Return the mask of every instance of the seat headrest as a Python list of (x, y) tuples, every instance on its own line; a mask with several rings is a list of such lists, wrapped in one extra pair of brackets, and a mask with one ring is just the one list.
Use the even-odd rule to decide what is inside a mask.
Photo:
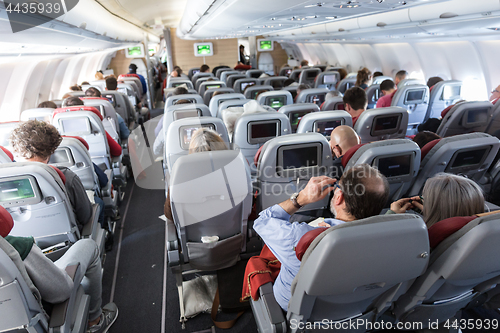
[(68, 136), (64, 135), (61, 137), (66, 138), (64, 137), (69, 138), (73, 138), (78, 140), (85, 146), (87, 150), (89, 150), (89, 146), (86, 140), (81, 137), (77, 136)]
[(430, 248), (434, 248), (438, 245), (449, 236), (458, 231), (478, 216), (467, 216), (465, 217), (452, 217), (438, 222), (433, 225), (428, 229), (429, 237), (429, 242)]
[(254, 164), (257, 168), (258, 165), (258, 162), (263, 148), (264, 146), (263, 144), (258, 150), (254, 157)]
[(126, 77), (135, 77), (139, 79), (139, 76), (136, 74), (121, 74), (120, 76), (119, 74), (118, 80), (122, 79)]
[(444, 118), (449, 111), (456, 105), (453, 104), (444, 109), (441, 113), (441, 118)]
[(54, 116), (60, 113), (76, 111), (88, 111), (92, 112), (98, 116), (101, 121), (103, 120), (103, 117), (99, 111), (94, 107), (86, 106), (69, 106), (71, 107), (66, 107), (55, 109), (53, 115)]
[(56, 167), (52, 165), (50, 165), (57, 173), (61, 179), (64, 185), (66, 182), (66, 178), (62, 171)]
[(359, 144), (351, 148), (343, 155), (342, 160), (342, 164), (344, 168), (345, 168), (349, 161), (359, 148), (366, 144), (366, 143), (364, 144)]
[(421, 160), (422, 162), (425, 157), (430, 151), (441, 139), (436, 139), (427, 143), (421, 150)]
[(295, 248), (296, 258), (300, 261), (302, 260), (303, 256), (313, 240), (323, 232), (329, 229), (325, 227), (320, 227), (310, 231), (303, 235), (297, 244)]
[(14, 161), (14, 157), (12, 153), (6, 148), (2, 146), (0, 146), (0, 150), (1, 148), (7, 156), (12, 160), (10, 161)]
[(88, 96), (90, 97), (80, 97), (81, 100), (101, 100), (110, 101), (106, 98), (102, 97), (92, 97)]
[(0, 206), (0, 236), (4, 237), (8, 236), (12, 229), (14, 225), (14, 222), (12, 217), (8, 211), (2, 206)]

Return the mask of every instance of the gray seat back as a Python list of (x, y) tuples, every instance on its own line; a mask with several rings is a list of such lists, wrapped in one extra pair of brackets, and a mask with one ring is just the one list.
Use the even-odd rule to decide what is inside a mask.
[(251, 86), (246, 88), (244, 92), (244, 95), (246, 99), (255, 99), (258, 93), (263, 92), (269, 91), (273, 91), (275, 89), (271, 86), (263, 85), (254, 85), (256, 86)]
[(300, 103), (298, 104), (286, 105), (280, 108), (278, 112), (285, 114), (290, 120), (291, 127), (292, 133), (296, 133), (297, 129), (302, 117), (307, 114), (312, 112), (316, 112), (320, 111), (319, 106), (315, 104), (311, 103)]
[(380, 89), (380, 85), (378, 84), (373, 84), (367, 88), (366, 91), (367, 98), (368, 102), (367, 109), (372, 109), (376, 107), (376, 104), (379, 98), (382, 97), (382, 93)]
[(109, 99), (111, 96), (115, 103), (113, 106), (115, 110), (124, 120), (127, 125), (135, 120), (135, 111), (130, 105), (130, 101), (127, 95), (122, 93), (122, 92), (110, 90), (106, 90), (106, 91), (102, 93), (102, 96)]
[(313, 103), (318, 105), (319, 107), (325, 100), (325, 98), (326, 94), (330, 91), (326, 88), (312, 88), (310, 89), (305, 89), (300, 92), (296, 99), (296, 103)]
[(324, 110), (328, 111), (329, 110), (344, 110), (344, 105), (343, 98), (339, 96), (338, 96), (328, 99), (321, 107), (322, 112)]
[(226, 88), (226, 84), (224, 82), (220, 81), (205, 81), (200, 84), (198, 88), (198, 93), (200, 96), (204, 96), (204, 94), (207, 90), (212, 89)]
[(399, 107), (387, 107), (368, 110), (362, 112), (354, 126), (354, 129), (361, 139), (361, 143), (368, 143), (374, 141), (384, 140), (388, 139), (405, 138), (408, 125), (408, 112), (406, 109)]
[(283, 106), (293, 104), (293, 100), (292, 96), (290, 92), (285, 90), (276, 90), (272, 91), (268, 91), (260, 94), (257, 98), (257, 102), (262, 105), (266, 105), (278, 110)]
[(289, 78), (293, 79), (295, 82), (299, 82), (299, 78), (301, 73), (303, 70), (304, 69), (294, 69), (289, 76)]
[(189, 69), (188, 74), (189, 79), (192, 79), (193, 75), (195, 75), (198, 71), (199, 73), (200, 69), (199, 67), (197, 67)]
[(191, 103), (201, 104), (204, 102), (201, 96), (197, 94), (184, 94), (180, 95), (173, 95), (167, 98), (165, 104), (165, 108), (166, 108), (175, 104), (175, 102), (179, 100), (186, 99), (191, 101)]
[[(485, 133), (470, 133), (443, 138), (423, 156), (420, 167), (420, 171), (408, 195), (420, 195), (426, 180), (431, 177), (440, 172), (444, 172), (463, 175), (477, 182), (481, 179), (489, 168), (495, 157), (500, 146), (500, 142), (497, 138)], [(425, 146), (421, 150), (425, 152)]]
[(411, 79), (406, 79), (402, 80), (398, 83), (397, 88), (399, 89), (404, 86), (411, 85), (426, 85), (426, 83), (424, 80), (418, 79), (413, 79), (409, 78)]
[(301, 84), (306, 84), (312, 87), (315, 85), (315, 80), (317, 76), (321, 73), (321, 69), (317, 68), (308, 68), (303, 70), (300, 74), (298, 83)]
[(30, 109), (22, 111), (20, 116), (20, 120), (22, 121), (35, 120), (43, 121), (49, 123), (51, 122), (52, 115), (55, 109), (49, 108), (33, 108), (35, 109)]
[[(373, 323), (400, 295), (406, 291), (415, 278), (424, 272), (428, 263), (429, 243), (426, 225), (419, 216), (407, 214), (376, 216), (342, 224), (328, 229), (313, 240), (303, 256), (300, 269), (291, 286), (292, 295), (289, 303), (287, 317), (288, 321), (305, 322), (320, 322), (325, 319), (334, 321), (353, 320), (361, 320)], [(356, 329), (344, 330), (351, 332), (365, 332), (366, 327)]]
[(436, 133), (437, 134), (442, 137), (446, 137), (455, 135), (476, 132), (484, 132), (491, 121), (493, 113), (493, 105), (488, 101), (477, 101), (475, 102), (463, 102), (457, 104), (449, 110), (443, 118), (439, 127)]
[(371, 143), (361, 146), (352, 156), (347, 163), (346, 169), (359, 164), (368, 164), (378, 169), (388, 180), (390, 187), (390, 192), (389, 203), (400, 199), (408, 192), (416, 177), (420, 169), (421, 153), (419, 146), (413, 141), (405, 139), (391, 139)]
[[(170, 197), (173, 217), (182, 251), (181, 255), (184, 263), (189, 263), (190, 267), (202, 270), (215, 270), (233, 266), (239, 259), (240, 253), (246, 251), (247, 221), (251, 209), (252, 199), (252, 189), (250, 176), (245, 159), (239, 151), (235, 150), (196, 153), (180, 157), (175, 164), (171, 173)], [(202, 243), (202, 237), (218, 236), (217, 241), (209, 243)]]
[(212, 97), (214, 94), (216, 92), (225, 94), (234, 93), (234, 90), (231, 88), (216, 88), (214, 89), (210, 89), (206, 90), (203, 96), (204, 103), (208, 106)]
[(202, 77), (199, 77), (194, 84), (194, 89), (197, 93), (198, 92), (200, 87), (202, 83), (209, 81), (214, 81), (214, 78), (210, 76), (206, 76)]
[(226, 71), (233, 71), (233, 69), (228, 67), (223, 67), (225, 68), (220, 68), (216, 70), (215, 76), (220, 79), (221, 78), (221, 74)]
[(196, 87), (196, 83), (198, 79), (202, 78), (206, 78), (213, 77), (213, 74), (211, 73), (204, 73), (201, 72), (197, 73), (191, 77), (191, 82), (195, 85), (195, 89), (197, 89)]
[(347, 77), (340, 81), (340, 82), (337, 88), (337, 90), (343, 94), (344, 94), (346, 90), (355, 86), (356, 81), (356, 77)]
[(408, 110), (408, 125), (409, 129), (416, 129), (417, 126), (424, 121), (427, 112), (429, 100), (429, 88), (425, 85), (420, 84), (402, 85), (400, 83), (399, 87), (392, 99), (391, 106), (398, 106)]
[(258, 79), (250, 78), (241, 78), (236, 80), (235, 80), (232, 86), (232, 87), (236, 93), (243, 93), (245, 89), (247, 86), (258, 85)]
[(335, 71), (337, 72), (341, 69), (345, 69), (343, 67), (335, 66), (329, 66), (325, 68), (324, 72)]
[(311, 132), (316, 133), (320, 133), (329, 139), (331, 131), (338, 126), (345, 125), (352, 127), (352, 118), (350, 114), (345, 111), (324, 111), (320, 112), (315, 112), (304, 115), (300, 121), (297, 129), (297, 133), (307, 133)]
[(255, 69), (249, 69), (251, 70), (247, 70), (245, 74), (246, 74), (247, 77), (252, 78), (256, 78), (256, 79), (260, 77), (264, 72), (263, 70)]
[(430, 91), (430, 96), (426, 119), (433, 118), (441, 118), (441, 112), (449, 106), (461, 100), (462, 81), (454, 80), (448, 80), (446, 81), (442, 81), (435, 84)]
[(437, 321), (441, 323), (453, 317), (458, 311), (466, 306), (473, 298), (479, 294), (474, 288), (481, 284), (489, 282), (488, 286), (482, 285), (481, 289), (487, 290), (495, 286), (498, 281), (486, 282), (500, 276), (500, 262), (496, 255), (500, 250), (500, 222), (499, 213), (487, 216), (479, 217), (474, 219), (436, 246), (431, 253), (428, 267), (424, 274), (417, 278), (407, 293), (396, 301), (394, 311), (396, 317), (403, 322), (415, 322), (420, 320), (426, 324)]
[(210, 117), (211, 114), (208, 108), (205, 104), (197, 104), (185, 104), (173, 105), (165, 108), (163, 120), (163, 129), (164, 133), (167, 133), (169, 127), (174, 121), (185, 118), (196, 117)]
[(284, 81), (288, 79), (286, 76), (274, 76), (276, 77), (271, 77), (265, 78), (263, 84), (272, 86), (275, 90), (278, 90), (283, 88), (283, 85)]
[[(222, 104), (227, 101), (238, 100), (245, 100), (245, 96), (243, 94), (237, 93), (229, 93), (227, 94), (223, 94), (214, 96), (210, 99), (209, 106), (210, 111), (212, 116), (214, 117), (218, 117), (218, 113)], [(245, 103), (241, 104), (242, 105)]]
[(322, 72), (325, 71), (325, 70), (327, 66), (328, 65), (324, 65), (318, 64), (320, 65), (315, 65), (311, 67), (313, 68), (317, 68), (321, 70)]
[(491, 115), (492, 113), (491, 119), (485, 131), (485, 133), (495, 136), (500, 139), (500, 103), (495, 103), (492, 108)]
[(220, 77), (220, 81), (227, 82), (227, 78), (232, 75), (240, 75), (240, 72), (238, 71), (232, 70), (230, 71), (226, 71), (222, 72)]
[(240, 74), (236, 75), (229, 75), (231, 76), (227, 77), (226, 84), (227, 87), (233, 87), (235, 82), (238, 80), (243, 79), (247, 79), (249, 78), (245, 75), (243, 74)]
[(120, 133), (119, 128), (119, 124), (115, 109), (111, 103), (107, 99), (101, 98), (103, 99), (84, 99), (84, 106), (90, 106), (94, 107), (100, 111), (103, 118), (102, 122), (105, 129), (115, 141), (120, 142), (119, 135)]
[(171, 77), (169, 76), (167, 80), (167, 83), (166, 88), (175, 88), (181, 85), (185, 84), (187, 87), (187, 89), (194, 89), (194, 86), (191, 80), (181, 77)]
[(380, 84), (380, 83), (386, 80), (390, 80), (393, 81), (395, 80), (391, 77), (387, 76), (380, 76), (373, 78), (372, 83), (372, 85), (378, 84), (379, 86)]
[(293, 70), (291, 67), (284, 67), (280, 69), (279, 76), (286, 76), (288, 78), (289, 76)]
[(315, 89), (316, 88), (326, 88), (329, 90), (334, 90), (336, 89), (336, 85), (340, 80), (340, 75), (338, 72), (334, 71), (329, 71), (327, 72), (319, 73), (314, 84)]

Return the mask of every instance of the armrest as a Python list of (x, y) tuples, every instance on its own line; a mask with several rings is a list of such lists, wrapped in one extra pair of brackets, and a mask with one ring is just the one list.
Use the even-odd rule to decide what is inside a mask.
[(95, 230), (97, 226), (100, 210), (100, 206), (97, 204), (93, 204), (92, 207), (92, 214), (90, 220), (84, 225), (81, 233), (82, 237), (83, 238), (87, 238), (91, 236)]
[[(54, 304), (51, 315), (49, 324), (49, 328), (59, 327), (64, 325), (68, 311), (69, 306), (71, 297), (62, 303)], [(80, 265), (78, 262), (78, 264), (70, 265), (65, 268), (66, 272), (70, 277), (74, 282)], [(74, 288), (78, 288), (79, 284), (75, 284)]]
[(260, 298), (256, 301), (250, 299), (251, 306), (253, 311), (257, 326), (261, 332), (286, 332), (286, 320), (283, 311), (275, 299), (273, 292), (273, 288), (272, 283), (266, 283), (259, 288)]
[(77, 270), (79, 266), (79, 262), (78, 264), (71, 265), (66, 267), (65, 270), (69, 277), (74, 281)]
[(106, 175), (108, 179), (108, 182), (106, 186), (102, 188), (101, 187), (101, 192), (103, 195), (104, 196), (109, 197), (111, 196), (111, 192), (112, 182), (114, 174), (112, 169), (108, 169), (104, 170), (104, 172)]

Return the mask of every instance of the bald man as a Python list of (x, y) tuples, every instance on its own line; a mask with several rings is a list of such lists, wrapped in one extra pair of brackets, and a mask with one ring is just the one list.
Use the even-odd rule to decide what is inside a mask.
[(331, 150), (337, 159), (340, 159), (348, 150), (357, 145), (361, 143), (359, 137), (352, 127), (344, 125), (336, 127), (331, 133), (330, 142)]

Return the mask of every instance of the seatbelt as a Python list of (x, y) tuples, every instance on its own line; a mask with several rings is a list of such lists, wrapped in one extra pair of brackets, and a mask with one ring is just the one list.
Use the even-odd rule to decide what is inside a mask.
[(235, 318), (231, 320), (227, 321), (216, 321), (217, 314), (220, 302), (219, 297), (219, 289), (218, 287), (214, 298), (214, 299), (211, 312), (211, 317), (214, 324), (217, 328), (226, 329), (232, 328), (235, 324), (239, 318), (244, 312), (244, 311), (239, 312)]

